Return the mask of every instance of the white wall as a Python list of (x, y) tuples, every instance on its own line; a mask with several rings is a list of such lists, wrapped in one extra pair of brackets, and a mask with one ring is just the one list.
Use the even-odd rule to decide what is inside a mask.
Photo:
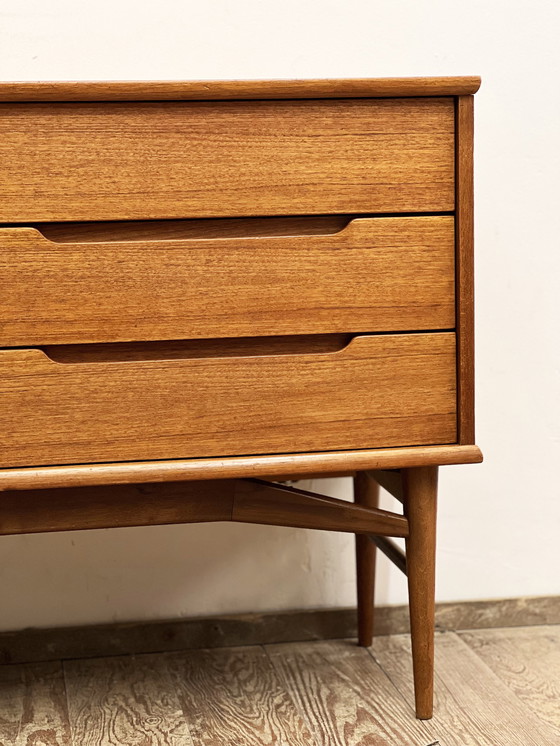
[[(560, 287), (559, 205), (559, 5), (551, 0), (491, 0), (432, 2), (425, 0), (285, 0), (275, 3), (258, 0), (190, 2), (186, 0), (83, 2), (76, 0), (0, 0), (0, 79), (161, 79), (322, 77), (482, 74), (483, 86), (476, 99), (478, 441), (487, 456), (484, 466), (444, 467), (441, 479), (438, 599), (447, 600), (560, 593), (559, 559), (560, 489), (558, 482), (560, 411), (559, 293)], [(273, 609), (352, 605), (354, 601), (352, 537), (275, 528), (216, 524), (149, 528), (1, 538), (0, 543), (0, 628), (75, 624)], [(401, 603), (406, 599), (403, 578), (381, 561), (379, 603)], [(348, 484), (330, 482), (331, 494), (348, 494)]]

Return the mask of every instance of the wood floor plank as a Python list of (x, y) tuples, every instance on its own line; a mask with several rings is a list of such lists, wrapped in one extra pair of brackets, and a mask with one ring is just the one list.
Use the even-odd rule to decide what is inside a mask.
[(560, 744), (560, 626), (543, 626), (511, 629), (492, 629), (475, 632), (464, 632), (459, 635), (524, 704), (555, 729)]
[(300, 716), (292, 700), (282, 687), (266, 654), (260, 646), (226, 649), (190, 651), (166, 654), (166, 659), (171, 676), (181, 700), (192, 737), (194, 746), (262, 746), (266, 744), (276, 744), (280, 746), (315, 746), (316, 742)]
[(188, 746), (192, 746), (189, 731), (162, 657), (158, 655), (141, 655), (66, 662), (64, 666), (74, 746)]
[(72, 742), (67, 705), (65, 685), (61, 662), (50, 662), (22, 666), (22, 680), (23, 684), (22, 713), (15, 746), (71, 746)]
[(18, 732), (23, 713), (24, 695), (23, 666), (15, 665), (5, 665), (0, 667), (0, 746), (15, 746)]
[[(436, 685), (435, 712), (432, 722), (437, 732), (437, 738), (441, 746), (555, 746), (558, 742), (558, 735), (518, 699), (488, 666), (454, 632), (436, 633)], [(407, 634), (375, 638), (370, 654), (381, 666), (409, 703), (413, 701), (410, 638)]]
[(435, 742), (430, 724), (415, 720), (413, 709), (404, 702), (401, 696), (380, 668), (363, 648), (358, 648), (354, 641), (329, 641), (268, 645), (266, 650), (285, 687), (291, 694), (321, 746), (426, 746)]
[(69, 661), (62, 670), (60, 662), (0, 666), (0, 746), (269, 746), (499, 746), (558, 746), (560, 742), (560, 626), (546, 626), (436, 634), (436, 706), (434, 719), (425, 723), (414, 719), (409, 635), (376, 637), (370, 653), (349, 641), (310, 642), (161, 654)]

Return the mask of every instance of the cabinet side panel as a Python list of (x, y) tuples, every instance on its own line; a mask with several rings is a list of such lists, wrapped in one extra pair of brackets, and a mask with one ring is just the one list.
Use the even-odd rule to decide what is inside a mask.
[(457, 96), (456, 103), (456, 267), (457, 307), (456, 311), (458, 376), (458, 432), (460, 444), (474, 444), (474, 261), (473, 188), (473, 95)]

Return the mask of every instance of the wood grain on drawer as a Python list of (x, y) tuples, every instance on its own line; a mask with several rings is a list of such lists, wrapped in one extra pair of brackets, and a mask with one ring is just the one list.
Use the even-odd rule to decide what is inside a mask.
[(454, 206), (454, 99), (450, 98), (346, 99), (292, 101), (46, 103), (0, 104), (0, 222), (112, 220), (328, 213), (450, 211)]
[(199, 338), (356, 332), (395, 331), (454, 328), (455, 322), (454, 289), (454, 222), (451, 216), (357, 219), (335, 234), (191, 240), (120, 241), (103, 243), (53, 243), (32, 228), (0, 228), (0, 274), (4, 281), (0, 299), (0, 346), (12, 346)]
[(39, 350), (0, 350), (0, 467), (14, 466), (275, 453), (453, 443), (456, 439), (455, 335), (451, 333), (361, 336), (336, 353), (124, 362), (56, 363)]

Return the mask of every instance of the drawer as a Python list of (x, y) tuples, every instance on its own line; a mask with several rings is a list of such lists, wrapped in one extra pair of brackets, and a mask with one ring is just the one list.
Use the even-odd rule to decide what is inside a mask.
[(29, 103), (0, 104), (0, 222), (121, 220), (334, 213), (451, 211), (454, 206), (454, 99), (450, 98), (344, 99), (288, 101)]
[(451, 333), (357, 336), (342, 348), (332, 352), (142, 360), (83, 362), (62, 362), (51, 359), (40, 349), (0, 350), (0, 463), (1, 467), (277, 453), (451, 443), (456, 441), (456, 384), (455, 335)]
[[(198, 229), (188, 223), (174, 230), (215, 236), (211, 238), (141, 238), (142, 228), (131, 229), (135, 239), (98, 241), (102, 227), (92, 228), (90, 237), (84, 229), (54, 230), (55, 243), (33, 228), (0, 228), (0, 275), (4, 279), (0, 303), (0, 346), (17, 346), (224, 337), (447, 329), (455, 327), (454, 272), (454, 221), (452, 216), (354, 219), (335, 232), (300, 235), (239, 236), (220, 239), (215, 221)], [(333, 218), (295, 221), (294, 231), (332, 231)], [(290, 220), (257, 220), (259, 231), (290, 231)], [(253, 221), (237, 221), (238, 228), (229, 227), (229, 221), (219, 221), (222, 231), (249, 232)], [(107, 234), (118, 235), (122, 224)]]

